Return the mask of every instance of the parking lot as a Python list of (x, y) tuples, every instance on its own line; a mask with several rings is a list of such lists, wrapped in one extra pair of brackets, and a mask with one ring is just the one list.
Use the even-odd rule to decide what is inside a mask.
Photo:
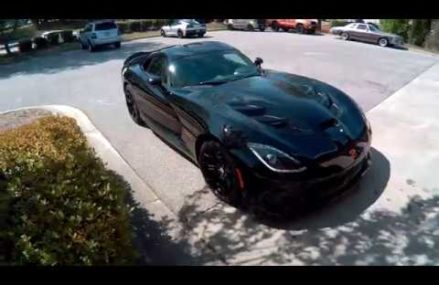
[[(185, 217), (191, 227), (201, 235), (200, 240), (208, 240), (215, 254), (204, 254), (205, 262), (213, 262), (219, 253), (226, 264), (386, 264), (394, 261), (404, 264), (438, 262), (439, 254), (422, 241), (412, 246), (412, 252), (399, 252), (409, 237), (410, 229), (417, 226), (416, 221), (403, 216), (377, 214), (370, 209), (402, 210), (408, 202), (400, 197), (424, 193), (425, 188), (434, 193), (437, 180), (431, 168), (437, 160), (436, 156), (425, 155), (427, 161), (414, 164), (413, 176), (400, 151), (405, 141), (411, 140), (410, 135), (402, 131), (410, 117), (422, 113), (422, 109), (407, 109), (402, 124), (389, 117), (386, 108), (393, 108), (394, 112), (402, 112), (408, 107), (392, 97), (406, 99), (406, 94), (395, 94), (439, 62), (437, 56), (355, 42), (347, 42), (328, 35), (299, 35), (291, 33), (222, 31), (209, 33), (202, 39), (152, 38), (125, 43), (120, 50), (107, 49), (93, 53), (80, 50), (42, 57), (0, 67), (0, 112), (20, 107), (51, 104), (71, 105), (84, 111), (125, 160), (150, 187), (175, 215)], [(264, 59), (263, 68), (275, 69), (312, 77), (336, 86), (354, 98), (369, 116), (374, 130), (373, 153), (374, 166), (352, 196), (287, 227), (274, 227), (256, 223), (241, 213), (221, 204), (208, 192), (198, 169), (169, 147), (147, 129), (136, 126), (129, 118), (122, 89), (120, 75), (123, 59), (137, 51), (153, 49), (169, 44), (187, 43), (200, 40), (224, 41), (234, 46), (253, 59), (258, 56)], [(437, 135), (422, 138), (422, 132), (419, 144), (425, 143), (432, 148), (438, 142)], [(421, 120), (414, 131), (438, 125), (432, 119), (423, 126)], [(398, 134), (402, 140), (399, 149), (395, 144)], [(434, 232), (428, 232), (430, 240), (437, 241)], [(423, 251), (431, 251), (426, 258)], [(386, 225), (393, 225), (389, 231)], [(420, 101), (412, 101), (423, 106)], [(407, 188), (408, 193), (401, 194)], [(403, 226), (395, 228), (398, 223)]]

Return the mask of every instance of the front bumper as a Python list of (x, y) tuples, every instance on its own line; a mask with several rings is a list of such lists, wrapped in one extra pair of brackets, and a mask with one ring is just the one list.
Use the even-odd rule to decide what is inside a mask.
[(392, 38), (390, 42), (391, 45), (396, 46), (403, 47), (404, 45), (404, 41), (402, 39)]
[(358, 158), (352, 165), (340, 172), (331, 175), (306, 179), (298, 179), (291, 175), (286, 175), (281, 178), (272, 178), (264, 177), (254, 173), (252, 180), (253, 181), (251, 189), (253, 200), (270, 212), (280, 212), (284, 213), (323, 204), (332, 200), (348, 192), (355, 183), (364, 175), (371, 165), (370, 153), (369, 151), (362, 156)]

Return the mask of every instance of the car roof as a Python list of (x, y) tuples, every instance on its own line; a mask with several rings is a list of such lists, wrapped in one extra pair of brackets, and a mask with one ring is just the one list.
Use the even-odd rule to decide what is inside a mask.
[(167, 55), (167, 57), (171, 60), (193, 55), (202, 53), (206, 53), (214, 51), (227, 50), (236, 50), (231, 46), (222, 42), (214, 41), (203, 41), (201, 42), (196, 42), (180, 45), (175, 45), (163, 48), (159, 50), (161, 52)]
[(97, 24), (109, 22), (115, 22), (115, 20), (109, 19), (104, 20), (104, 19), (102, 20), (98, 20), (89, 22), (88, 24)]

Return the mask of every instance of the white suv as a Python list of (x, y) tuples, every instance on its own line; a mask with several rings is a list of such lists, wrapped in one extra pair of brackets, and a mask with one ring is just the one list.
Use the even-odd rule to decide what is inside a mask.
[(206, 26), (200, 23), (193, 19), (183, 19), (181, 20), (174, 20), (168, 25), (163, 26), (160, 31), (162, 36), (164, 37), (172, 35), (178, 36), (180, 38), (196, 35), (196, 36), (203, 37), (206, 32)]
[(97, 46), (113, 44), (116, 48), (120, 48), (121, 44), (121, 36), (118, 27), (114, 21), (108, 20), (102, 20), (87, 24), (84, 29), (79, 32), (79, 41), (83, 50), (87, 48), (91, 52), (95, 50)]

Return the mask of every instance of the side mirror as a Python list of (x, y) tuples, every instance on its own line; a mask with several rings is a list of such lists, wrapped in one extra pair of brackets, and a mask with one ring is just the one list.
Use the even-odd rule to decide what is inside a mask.
[(259, 67), (261, 66), (263, 62), (262, 58), (258, 57), (257, 57), (254, 62), (255, 65)]
[(158, 85), (162, 82), (162, 78), (160, 76), (152, 75), (151, 75), (148, 80), (149, 84), (154, 85)]

